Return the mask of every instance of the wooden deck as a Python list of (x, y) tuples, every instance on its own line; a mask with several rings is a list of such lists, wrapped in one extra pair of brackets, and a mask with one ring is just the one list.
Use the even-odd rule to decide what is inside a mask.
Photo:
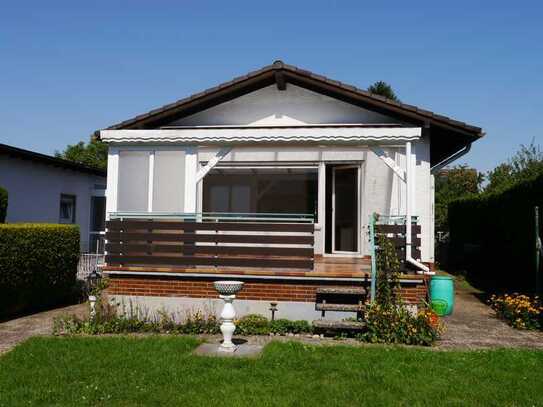
[(371, 271), (370, 260), (366, 258), (326, 257), (315, 257), (314, 270), (301, 270), (270, 268), (238, 267), (163, 267), (141, 266), (106, 266), (102, 269), (106, 272), (129, 272), (187, 274), (214, 274), (237, 275), (288, 277), (317, 277), (358, 278), (369, 278)]

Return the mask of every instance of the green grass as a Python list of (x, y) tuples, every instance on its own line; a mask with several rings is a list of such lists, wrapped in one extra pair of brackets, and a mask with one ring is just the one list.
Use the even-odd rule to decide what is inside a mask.
[(143, 338), (125, 337), (89, 338), (32, 338), (0, 358), (0, 406), (33, 405), (110, 405), (133, 406), (137, 405), (216, 406), (263, 406), (270, 405), (307, 406), (417, 405), (543, 405), (543, 352), (524, 350), (504, 350), (461, 352), (443, 352), (421, 349), (377, 346), (359, 347), (335, 346), (317, 347), (296, 343), (271, 343), (259, 359), (228, 359), (192, 356), (191, 351), (199, 342), (193, 338), (152, 336)]

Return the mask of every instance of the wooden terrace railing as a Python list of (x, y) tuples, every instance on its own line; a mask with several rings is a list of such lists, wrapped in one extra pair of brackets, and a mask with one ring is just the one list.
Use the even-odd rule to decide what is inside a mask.
[(273, 214), (209, 214), (168, 216), (115, 214), (106, 223), (106, 265), (111, 266), (121, 266), (215, 267), (279, 268), (312, 270), (314, 266), (314, 224), (309, 214), (301, 216)]

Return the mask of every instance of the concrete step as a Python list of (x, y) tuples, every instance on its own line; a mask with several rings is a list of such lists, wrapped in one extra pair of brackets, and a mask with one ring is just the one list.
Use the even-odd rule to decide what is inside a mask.
[(337, 321), (331, 320), (319, 319), (312, 322), (314, 328), (320, 329), (333, 330), (341, 330), (362, 331), (366, 327), (366, 323), (363, 321)]
[(324, 303), (316, 303), (314, 308), (318, 311), (332, 311), (355, 312), (361, 312), (365, 310), (365, 304), (346, 304)]
[(320, 287), (316, 289), (316, 294), (350, 295), (366, 295), (367, 292), (365, 288), (361, 286), (352, 287), (332, 286), (327, 286), (325, 287)]

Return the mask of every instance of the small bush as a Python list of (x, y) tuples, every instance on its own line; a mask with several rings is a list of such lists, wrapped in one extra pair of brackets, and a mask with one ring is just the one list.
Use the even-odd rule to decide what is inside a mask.
[(285, 319), (278, 319), (270, 322), (270, 331), (275, 334), (282, 335), (289, 333), (297, 334), (304, 333), (311, 333), (313, 330), (312, 326), (305, 320), (297, 320), (293, 321)]
[(45, 307), (66, 301), (72, 293), (75, 285), (80, 246), (79, 239), (79, 227), (72, 225), (38, 224), (0, 224), (0, 315), (5, 316), (30, 309)]
[(270, 330), (270, 323), (268, 319), (262, 315), (258, 314), (250, 314), (241, 318), (236, 324), (236, 333), (242, 335), (265, 335), (269, 334)]
[(220, 324), (219, 320), (213, 315), (206, 315), (199, 311), (195, 313), (187, 315), (186, 319), (184, 323), (179, 325), (175, 330), (179, 333), (188, 334), (216, 334), (220, 332), (219, 328)]
[(492, 296), (489, 302), (492, 309), (496, 312), (497, 316), (505, 321), (511, 326), (518, 329), (535, 330), (543, 330), (543, 303), (538, 296), (530, 297), (525, 295), (513, 294), (514, 295)]
[(236, 333), (242, 335), (265, 335), (271, 333), (278, 335), (310, 333), (314, 330), (313, 329), (310, 323), (304, 320), (297, 320), (279, 319), (271, 321), (262, 315), (258, 314), (251, 314), (241, 318), (236, 325)]
[(0, 186), (0, 223), (4, 223), (7, 215), (8, 199), (8, 191)]

